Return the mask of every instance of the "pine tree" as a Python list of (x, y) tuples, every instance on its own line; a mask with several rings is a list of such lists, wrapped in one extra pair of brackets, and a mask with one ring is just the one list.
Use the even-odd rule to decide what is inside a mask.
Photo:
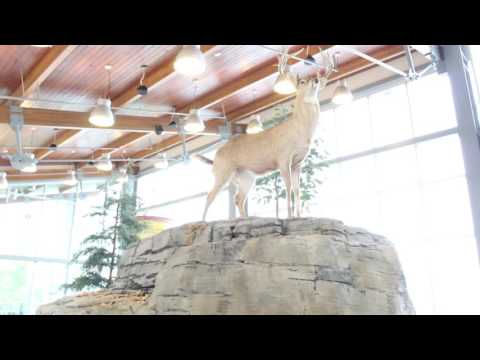
[(121, 250), (125, 249), (129, 245), (139, 240), (138, 236), (145, 227), (145, 224), (136, 218), (136, 213), (138, 200), (135, 196), (131, 195), (124, 189), (120, 193), (114, 192), (110, 193), (107, 188), (103, 207), (97, 207), (87, 216), (103, 219), (103, 225), (101, 230), (87, 237), (82, 243), (82, 248), (72, 256), (72, 263), (81, 263), (82, 272), (80, 276), (73, 280), (73, 282), (62, 286), (65, 289), (80, 291), (84, 289), (107, 288), (111, 285), (114, 279), (114, 272), (117, 266)]

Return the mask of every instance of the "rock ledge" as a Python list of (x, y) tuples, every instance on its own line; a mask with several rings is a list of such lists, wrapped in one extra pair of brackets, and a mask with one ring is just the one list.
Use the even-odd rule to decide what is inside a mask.
[(314, 218), (279, 219), (250, 217), (236, 220), (193, 223), (170, 229), (126, 249), (121, 259), (117, 278), (111, 289), (66, 297), (38, 308), (37, 314), (415, 314), (408, 295), (404, 277), (393, 245), (386, 239), (360, 228), (348, 227), (338, 220)]

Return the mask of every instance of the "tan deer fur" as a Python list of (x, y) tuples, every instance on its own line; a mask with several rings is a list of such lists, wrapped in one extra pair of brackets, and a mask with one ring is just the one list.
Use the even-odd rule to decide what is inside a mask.
[[(245, 205), (248, 193), (254, 183), (257, 176), (278, 170), (286, 186), (287, 194), (288, 217), (292, 217), (292, 205), (291, 193), (294, 192), (296, 216), (300, 216), (301, 208), (299, 198), (299, 190), (301, 163), (307, 155), (319, 119), (320, 109), (318, 98), (318, 89), (326, 84), (316, 79), (299, 82), (293, 112), (287, 120), (276, 126), (256, 134), (245, 134), (232, 138), (217, 151), (213, 164), (213, 172), (215, 179), (214, 186), (208, 194), (202, 220), (205, 221), (208, 209), (220, 191), (227, 182), (232, 181), (237, 187), (235, 202), (242, 217), (246, 217)], [(213, 163), (208, 159), (200, 157), (204, 162)]]

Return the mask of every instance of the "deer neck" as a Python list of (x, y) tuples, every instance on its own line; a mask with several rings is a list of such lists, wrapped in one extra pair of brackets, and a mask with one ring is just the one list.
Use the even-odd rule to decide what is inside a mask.
[(295, 109), (293, 115), (293, 121), (295, 124), (297, 135), (310, 140), (312, 139), (315, 132), (317, 126), (320, 113), (320, 107), (318, 103), (314, 104), (306, 103), (302, 100), (298, 100), (295, 105)]

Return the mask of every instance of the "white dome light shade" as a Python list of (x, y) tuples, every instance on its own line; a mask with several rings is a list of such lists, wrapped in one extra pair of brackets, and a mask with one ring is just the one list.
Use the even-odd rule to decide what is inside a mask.
[(263, 125), (261, 121), (260, 120), (260, 115), (254, 115), (250, 121), (248, 125), (246, 130), (247, 134), (255, 134), (259, 133), (263, 131)]
[(97, 102), (97, 104), (90, 114), (89, 118), (89, 122), (94, 125), (100, 127), (110, 127), (114, 125), (115, 119), (114, 115), (111, 108), (111, 99), (106, 99), (100, 98)]
[(275, 92), (279, 94), (286, 95), (294, 93), (297, 89), (296, 85), (296, 81), (293, 75), (287, 70), (286, 72), (280, 73), (276, 80), (273, 88)]
[(206, 65), (205, 57), (200, 48), (200, 45), (184, 45), (180, 51), (177, 55), (175, 60), (174, 65), (175, 70), (181, 74), (192, 77), (195, 77), (200, 75), (205, 71)]
[(161, 154), (158, 159), (159, 160), (154, 163), (154, 167), (158, 169), (165, 169), (169, 167), (168, 161), (165, 154)]
[(65, 184), (69, 186), (75, 186), (78, 182), (75, 171), (71, 171), (69, 178), (64, 181)]
[(127, 169), (126, 167), (122, 167), (118, 169), (119, 175), (116, 180), (118, 181), (116, 182), (122, 183), (122, 184), (127, 182), (128, 180)]
[(189, 114), (186, 118), (185, 120), (184, 127), (185, 131), (189, 132), (190, 133), (197, 133), (202, 131), (205, 129), (205, 125), (203, 121), (199, 115), (197, 110), (195, 109), (191, 109)]
[(113, 165), (110, 159), (110, 155), (107, 155), (106, 157), (98, 161), (95, 166), (96, 166), (97, 170), (107, 172), (112, 170), (113, 169)]
[(7, 175), (5, 172), (0, 172), (0, 189), (6, 189), (8, 188), (8, 184)]
[(332, 102), (338, 105), (343, 105), (349, 103), (353, 100), (353, 95), (345, 82), (342, 82), (342, 83), (338, 85), (334, 91), (332, 99)]
[(26, 153), (22, 154), (16, 154), (12, 156), (11, 155), (10, 161), (11, 165), (16, 169), (22, 172), (31, 173), (35, 173), (37, 170), (37, 164), (38, 160), (36, 160), (34, 154), (32, 153)]

